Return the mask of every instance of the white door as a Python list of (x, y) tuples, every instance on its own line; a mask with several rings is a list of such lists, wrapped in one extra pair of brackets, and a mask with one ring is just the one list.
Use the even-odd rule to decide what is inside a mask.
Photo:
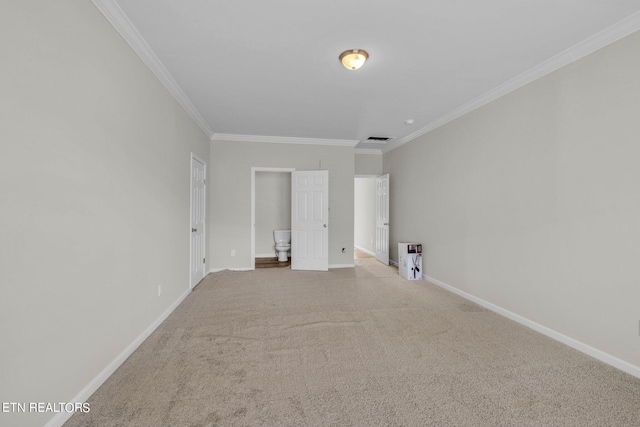
[(389, 174), (377, 176), (376, 181), (376, 258), (381, 262), (389, 266)]
[(291, 249), (291, 269), (296, 270), (313, 270), (328, 271), (328, 234), (329, 230), (328, 217), (328, 171), (298, 171), (292, 172), (292, 182)]
[(205, 274), (205, 204), (206, 164), (192, 156), (191, 167), (191, 246), (190, 257), (190, 287), (192, 288), (202, 280)]

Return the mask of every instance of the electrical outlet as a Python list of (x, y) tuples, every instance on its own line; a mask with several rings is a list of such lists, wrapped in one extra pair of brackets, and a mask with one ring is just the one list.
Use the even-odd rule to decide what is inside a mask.
[(234, 257), (236, 256), (236, 250), (231, 250), (231, 256)]
[(160, 297), (161, 296), (163, 291), (163, 286), (161, 282), (159, 285), (158, 283), (158, 297)]

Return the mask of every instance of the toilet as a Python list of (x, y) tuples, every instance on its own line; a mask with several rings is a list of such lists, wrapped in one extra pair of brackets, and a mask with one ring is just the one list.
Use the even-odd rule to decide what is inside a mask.
[(290, 243), (291, 241), (291, 230), (274, 230), (273, 232), (274, 240), (276, 244), (275, 247), (279, 262), (289, 261), (287, 254), (291, 247)]

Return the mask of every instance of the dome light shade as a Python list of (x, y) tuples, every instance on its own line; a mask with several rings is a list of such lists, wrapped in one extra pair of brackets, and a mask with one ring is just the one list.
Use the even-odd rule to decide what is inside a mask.
[(356, 70), (360, 68), (367, 60), (369, 56), (367, 52), (363, 50), (359, 49), (350, 49), (340, 54), (339, 58), (341, 62), (347, 69), (352, 70)]

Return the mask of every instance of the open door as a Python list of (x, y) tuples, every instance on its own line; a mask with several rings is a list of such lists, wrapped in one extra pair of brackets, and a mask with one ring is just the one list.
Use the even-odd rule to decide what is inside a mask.
[(291, 270), (309, 270), (328, 271), (328, 171), (293, 171), (291, 183), (292, 188), (291, 241)]
[(385, 265), (389, 265), (389, 174), (385, 174), (377, 177), (376, 180), (376, 240), (375, 244), (376, 248), (376, 258)]
[(205, 163), (192, 155), (191, 166), (191, 219), (190, 223), (191, 229), (190, 256), (190, 288), (194, 287), (205, 277), (205, 215), (206, 209), (205, 200), (206, 192), (205, 188), (206, 182), (206, 167)]

